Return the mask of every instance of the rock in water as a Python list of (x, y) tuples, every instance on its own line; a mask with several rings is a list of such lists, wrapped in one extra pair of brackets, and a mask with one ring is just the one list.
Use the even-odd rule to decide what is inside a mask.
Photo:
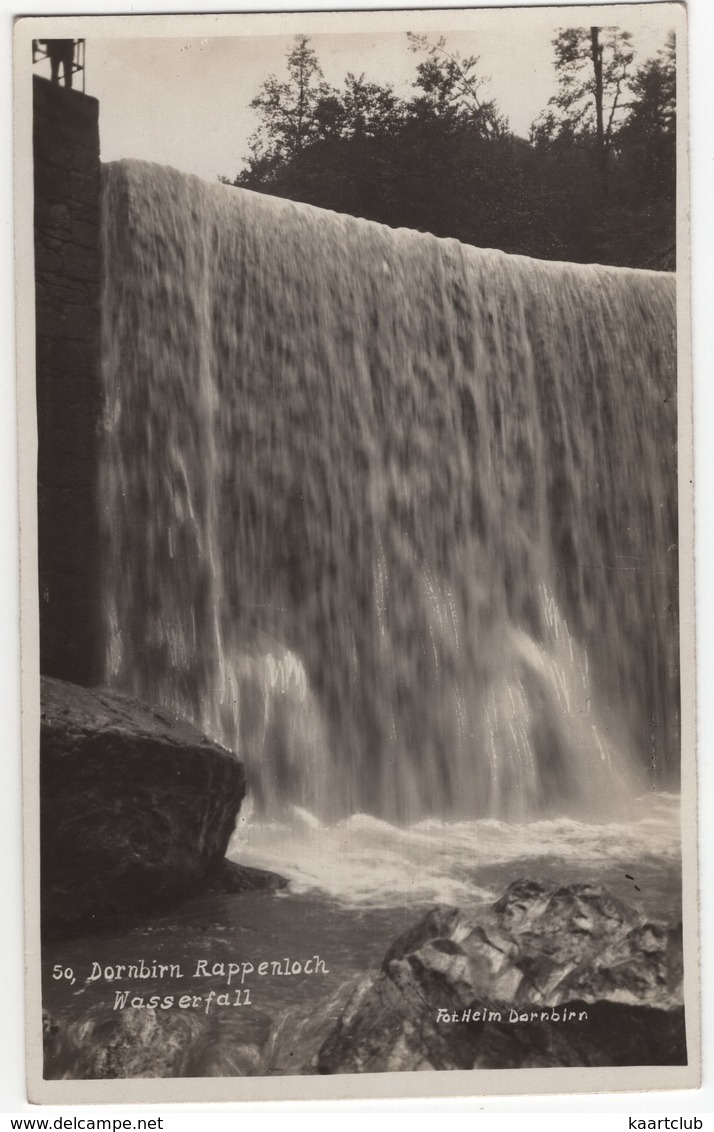
[(502, 898), (476, 915), (466, 915), (456, 908), (436, 907), (389, 948), (378, 978), (363, 980), (318, 1053), (316, 1068), (321, 1073), (591, 1065), (686, 1064), (686, 1044), (682, 998), (682, 941), (680, 928), (649, 921), (597, 884), (576, 884), (558, 888), (523, 879), (511, 885)]
[(287, 888), (289, 881), (282, 876), (267, 870), (241, 865), (228, 859), (224, 859), (208, 880), (208, 886), (211, 891), (227, 893), (260, 892), (272, 893)]
[(245, 1076), (258, 1075), (268, 1062), (272, 1047), (272, 1025), (266, 1019), (255, 1033), (257, 1043), (227, 1043), (223, 1040), (216, 1019), (193, 1013), (147, 1009), (112, 1012), (100, 1007), (89, 1012), (79, 1021), (72, 1022), (54, 1018), (43, 1011), (44, 1075), (46, 1079), (104, 1079)]
[(167, 711), (154, 709), (114, 692), (88, 689), (44, 677), (41, 686), (41, 889), (43, 934), (49, 938), (131, 921), (161, 909), (195, 892), (207, 875), (220, 866), (245, 792), (245, 776), (240, 759)]
[(98, 1014), (84, 1018), (80, 1024), (65, 1024), (43, 1012), (45, 1075), (49, 1080), (70, 1077), (74, 1079), (121, 1079), (129, 1077), (169, 1077), (186, 1076), (194, 1049), (203, 1045), (202, 1020), (183, 1013), (162, 1014), (148, 1010)]

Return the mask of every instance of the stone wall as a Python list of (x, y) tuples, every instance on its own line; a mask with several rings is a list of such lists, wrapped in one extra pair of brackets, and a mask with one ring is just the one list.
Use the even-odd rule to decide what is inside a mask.
[(34, 152), (37, 394), (38, 418), (38, 491), (41, 672), (83, 684), (95, 683), (101, 676), (98, 507), (96, 496), (98, 435), (101, 409), (99, 382), (99, 230), (100, 174), (97, 100), (36, 77), (34, 81)]

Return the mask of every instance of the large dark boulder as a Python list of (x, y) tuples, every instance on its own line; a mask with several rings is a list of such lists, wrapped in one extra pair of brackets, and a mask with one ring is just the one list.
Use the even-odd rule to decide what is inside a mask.
[(43, 933), (46, 938), (79, 933), (106, 926), (134, 922), (196, 892), (213, 871), (220, 868), (245, 792), (245, 778), (241, 760), (168, 712), (149, 707), (117, 693), (85, 688), (43, 677), (41, 688), (41, 888)]
[(686, 1045), (682, 999), (682, 941), (680, 927), (647, 920), (639, 911), (617, 900), (601, 885), (577, 884), (559, 888), (524, 879), (511, 885), (502, 898), (473, 916), (449, 907), (436, 907), (389, 948), (378, 977), (362, 981), (318, 1053), (315, 1069), (323, 1073), (589, 1065), (686, 1064)]

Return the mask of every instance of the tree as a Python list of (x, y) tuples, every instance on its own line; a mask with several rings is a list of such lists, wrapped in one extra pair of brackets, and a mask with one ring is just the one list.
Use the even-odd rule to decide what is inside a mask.
[(631, 133), (658, 143), (665, 139), (674, 139), (676, 131), (676, 46), (674, 33), (669, 33), (665, 47), (655, 57), (648, 60), (638, 70), (631, 84), (632, 94), (627, 130)]
[(453, 127), (466, 124), (474, 125), (484, 137), (499, 137), (508, 133), (508, 121), (500, 115), (494, 100), (483, 100), (481, 91), (486, 79), (477, 75), (478, 56), (462, 57), (459, 52), (448, 50), (444, 36), (432, 44), (423, 36), (407, 33), (409, 47), (412, 52), (426, 51), (428, 58), (417, 65), (417, 78), (413, 86), (423, 92), (412, 102), (412, 112), (432, 114)]
[(603, 192), (607, 195), (610, 158), (625, 111), (631, 68), (634, 57), (630, 33), (616, 28), (592, 28), (569, 28), (561, 32), (552, 43), (555, 49), (555, 66), (559, 90), (549, 101), (550, 110), (535, 124), (532, 139), (540, 143), (559, 140), (569, 145), (580, 144), (593, 153)]
[(663, 50), (639, 67), (632, 81), (628, 118), (619, 131), (614, 200), (620, 212), (620, 227), (628, 233), (631, 249), (628, 256), (637, 258), (639, 266), (675, 269), (676, 199), (676, 56), (674, 35), (670, 34)]
[(344, 91), (341, 97), (343, 110), (342, 129), (341, 133), (344, 138), (360, 138), (377, 137), (398, 132), (403, 122), (404, 114), (404, 105), (389, 84), (383, 86), (366, 80), (364, 74), (357, 76), (350, 72), (346, 75)]
[(553, 40), (555, 69), (558, 86), (545, 111), (532, 126), (531, 138), (553, 191), (553, 223), (559, 228), (570, 258), (575, 260), (612, 262), (614, 214), (611, 197), (621, 128), (627, 116), (634, 56), (630, 33), (619, 28), (566, 28)]
[(250, 140), (251, 162), (259, 166), (284, 163), (296, 158), (319, 135), (321, 122), (319, 106), (334, 94), (326, 83), (315, 52), (309, 46), (309, 37), (296, 35), (294, 47), (287, 54), (288, 81), (281, 81), (274, 75), (269, 76), (250, 105), (259, 115), (261, 124)]

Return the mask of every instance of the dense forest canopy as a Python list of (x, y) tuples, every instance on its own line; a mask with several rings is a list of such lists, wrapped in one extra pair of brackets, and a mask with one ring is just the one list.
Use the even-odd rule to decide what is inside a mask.
[(250, 104), (259, 119), (245, 166), (230, 184), (309, 203), (399, 227), (404, 226), (456, 238), (463, 242), (543, 258), (673, 270), (675, 264), (676, 118), (675, 46), (673, 34), (658, 55), (636, 66), (631, 34), (616, 27), (565, 28), (553, 41), (556, 93), (533, 123), (528, 140), (514, 135), (495, 102), (485, 96), (478, 56), (463, 57), (445, 42), (408, 34), (408, 44), (416, 59), (412, 92), (402, 96), (388, 83), (377, 83), (350, 72), (339, 89), (328, 84), (308, 36), (297, 36), (287, 56), (284, 76), (269, 75)]

